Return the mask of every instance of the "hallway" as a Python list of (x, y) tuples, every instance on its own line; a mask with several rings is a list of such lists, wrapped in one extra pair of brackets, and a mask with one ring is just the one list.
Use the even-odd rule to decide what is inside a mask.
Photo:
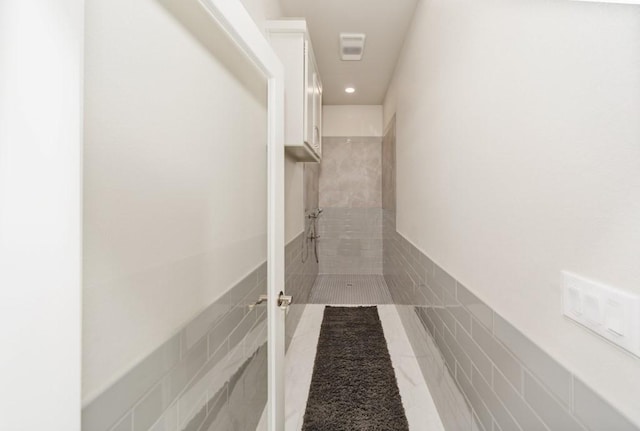
[(640, 0), (0, 0), (0, 431), (621, 431), (640, 430)]

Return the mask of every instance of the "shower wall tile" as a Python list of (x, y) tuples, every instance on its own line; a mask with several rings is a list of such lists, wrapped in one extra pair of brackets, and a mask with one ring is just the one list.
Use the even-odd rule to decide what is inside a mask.
[(382, 274), (382, 210), (378, 208), (324, 208), (324, 211), (318, 220), (318, 232), (320, 236), (318, 240), (319, 264), (319, 273), (324, 274)]
[[(419, 358), (424, 377), (428, 384), (447, 430), (474, 429), (511, 431), (515, 430), (532, 431), (640, 430), (568, 370), (550, 356), (438, 265), (431, 266), (430, 259), (395, 230), (395, 211), (385, 209), (383, 215), (383, 274), (416, 354)], [(459, 398), (441, 389), (443, 381), (452, 382), (448, 390), (458, 393)], [(462, 423), (451, 415), (450, 411), (459, 411), (465, 419)]]
[(382, 137), (324, 137), (323, 142), (323, 158), (320, 166), (319, 187), (319, 197), (320, 207), (327, 208), (331, 207), (348, 208), (382, 208), (382, 178), (381, 149)]
[(315, 209), (320, 207), (319, 196), (319, 187), (320, 165), (319, 163), (304, 163), (303, 172), (303, 182), (304, 186), (303, 191), (303, 197), (305, 214)]
[(381, 162), (382, 188), (381, 192), (382, 196), (382, 208), (395, 210), (396, 206), (396, 122), (394, 117), (390, 122), (382, 140), (382, 158)]
[[(285, 247), (285, 290), (287, 294), (292, 296), (293, 301), (289, 308), (286, 319), (285, 336), (285, 345), (288, 350), (289, 345), (306, 306), (309, 302), (311, 295), (311, 291), (319, 271), (319, 265), (316, 261), (315, 254), (312, 241), (305, 237), (305, 234), (301, 234)], [(309, 223), (310, 219), (307, 218), (304, 222)]]
[[(168, 340), (82, 409), (82, 431), (188, 431), (205, 431), (211, 429), (255, 430), (267, 400), (267, 361), (266, 350), (267, 334), (266, 311), (262, 306), (249, 310), (249, 304), (267, 290), (267, 270), (264, 262), (181, 329), (175, 336)], [(285, 248), (286, 281), (285, 290), (294, 296), (295, 302), (286, 318), (286, 329), (288, 337), (293, 333), (308, 299), (318, 271), (318, 266), (314, 259), (301, 259), (305, 243), (304, 233), (300, 235)]]

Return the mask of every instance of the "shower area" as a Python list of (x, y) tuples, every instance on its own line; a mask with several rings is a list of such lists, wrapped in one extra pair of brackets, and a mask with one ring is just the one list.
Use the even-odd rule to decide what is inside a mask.
[[(318, 262), (318, 275), (311, 292), (309, 304), (342, 304), (346, 305), (389, 304), (394, 303), (383, 276), (383, 244), (384, 210), (389, 208), (394, 199), (395, 191), (392, 166), (394, 153), (391, 141), (382, 134), (382, 107), (325, 106), (327, 122), (323, 142), (323, 159), (319, 167), (318, 190), (318, 203), (321, 213), (317, 218), (311, 213), (311, 228), (315, 232)], [(350, 119), (352, 124), (343, 124)]]

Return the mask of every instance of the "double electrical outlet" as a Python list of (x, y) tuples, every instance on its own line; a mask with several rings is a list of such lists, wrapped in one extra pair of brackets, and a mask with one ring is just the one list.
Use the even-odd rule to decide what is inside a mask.
[(636, 355), (640, 357), (640, 296), (636, 295), (589, 280), (569, 272), (563, 272), (563, 314), (603, 337)]

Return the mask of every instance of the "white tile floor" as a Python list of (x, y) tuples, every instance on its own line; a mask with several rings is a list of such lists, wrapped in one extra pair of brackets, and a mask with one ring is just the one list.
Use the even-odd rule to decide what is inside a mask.
[[(443, 426), (421, 372), (417, 361), (394, 305), (378, 305), (378, 310), (389, 349), (405, 411), (411, 431), (444, 431)], [(306, 307), (287, 353), (285, 374), (286, 378), (286, 420), (285, 431), (301, 431), (312, 375), (313, 367), (324, 309), (324, 305), (309, 304)], [(257, 430), (266, 429), (264, 418)]]

